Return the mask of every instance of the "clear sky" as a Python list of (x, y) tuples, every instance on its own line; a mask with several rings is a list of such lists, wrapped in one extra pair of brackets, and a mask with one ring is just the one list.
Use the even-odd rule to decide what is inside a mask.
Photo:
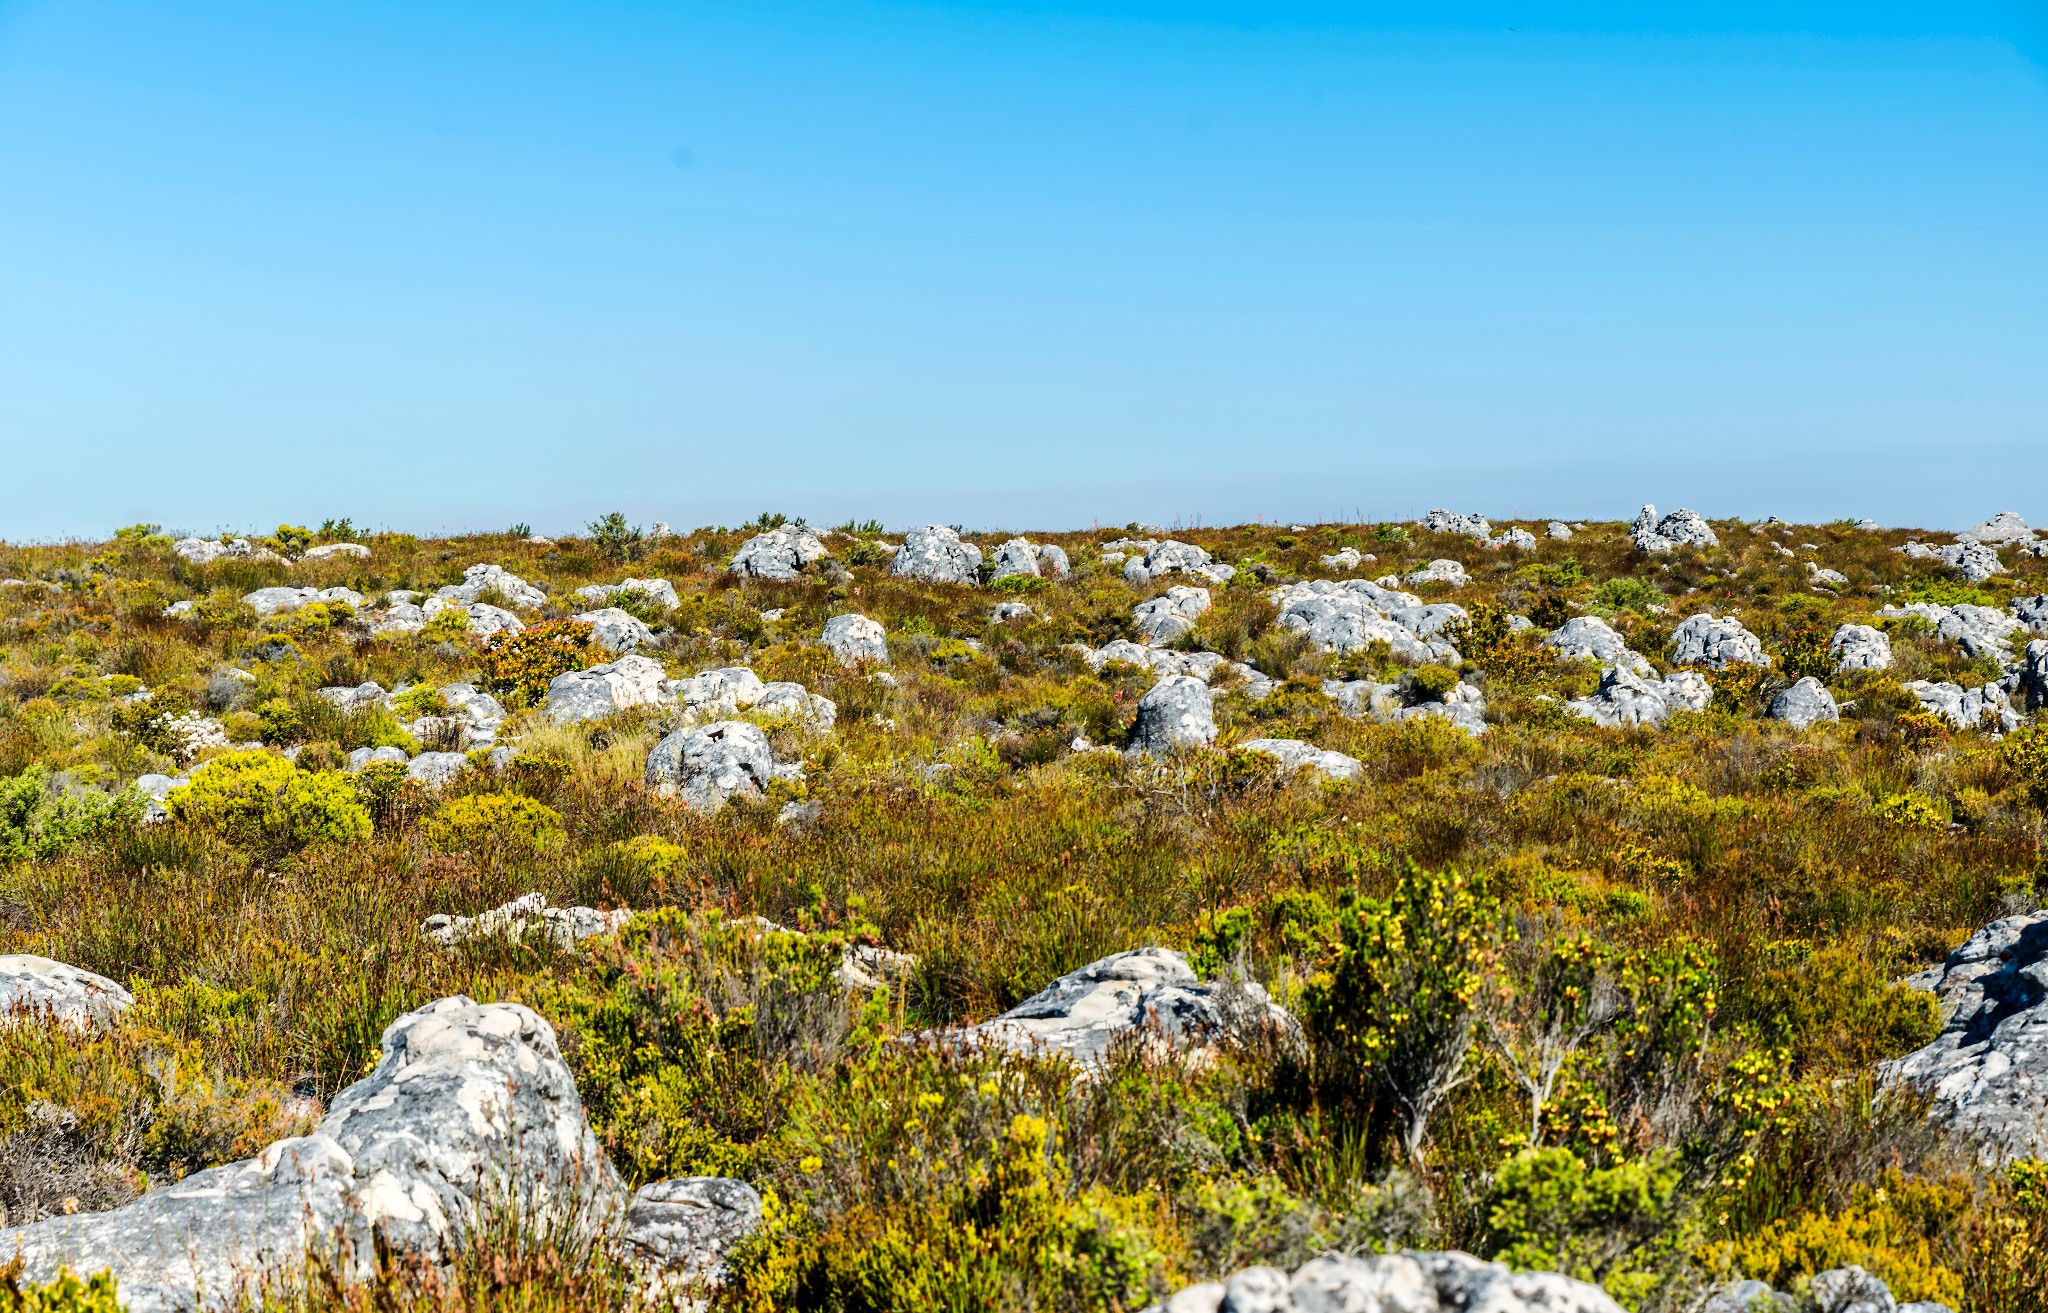
[(1628, 516), (1645, 500), (1709, 513), (1961, 526), (2005, 507), (2048, 522), (2048, 2), (2029, 0), (1893, 4), (1257, 4), (461, 3), (0, 2), (0, 538), (98, 535), (137, 519), (200, 532), (337, 518), (425, 532), (528, 523), (563, 531), (616, 506), (638, 520), (735, 523), (757, 512), (1027, 528), (1110, 522), (1412, 516), (1436, 504), (1502, 515)]

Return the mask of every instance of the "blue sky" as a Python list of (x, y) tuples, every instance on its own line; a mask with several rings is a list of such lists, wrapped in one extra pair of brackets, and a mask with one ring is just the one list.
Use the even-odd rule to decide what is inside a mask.
[(1630, 516), (1638, 505), (1959, 527), (2007, 506), (2048, 522), (2048, 4), (1881, 5), (735, 4), (74, 3), (0, 3), (0, 538), (97, 535), (138, 519), (201, 532), (339, 517), (425, 532), (526, 522), (561, 531), (617, 506), (639, 520), (734, 523), (758, 511), (1023, 528), (1112, 522), (1411, 516), (1438, 504), (1502, 515)]

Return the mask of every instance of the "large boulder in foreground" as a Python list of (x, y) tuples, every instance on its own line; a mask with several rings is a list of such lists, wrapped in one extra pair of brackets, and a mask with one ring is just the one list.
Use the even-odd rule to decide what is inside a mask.
[(1681, 666), (1703, 665), (1717, 671), (1735, 663), (1767, 667), (1772, 661), (1764, 652), (1761, 641), (1734, 616), (1716, 617), (1705, 611), (1690, 617), (1678, 626), (1671, 639), (1673, 665)]
[(1116, 1042), (1138, 1034), (1172, 1051), (1200, 1051), (1233, 1036), (1247, 1037), (1270, 1025), (1291, 1034), (1297, 1029), (1292, 1016), (1271, 1001), (1261, 987), (1250, 981), (1200, 981), (1180, 951), (1148, 947), (1111, 955), (1060, 978), (1014, 1009), (979, 1025), (928, 1036), (970, 1046), (991, 1045), (1022, 1053), (1059, 1052), (1085, 1067), (1100, 1064)]
[(0, 954), (0, 1025), (16, 1019), (52, 1019), (69, 1027), (84, 1027), (113, 1021), (135, 1004), (130, 991), (104, 976), (48, 958), (29, 954)]
[(2048, 910), (1995, 920), (1978, 931), (1940, 965), (1909, 978), (1907, 985), (1936, 993), (1948, 1017), (1941, 1033), (1927, 1046), (1886, 1066), (1888, 1075), (1933, 1091), (1938, 1110), (1976, 1139), (1988, 1159), (2048, 1156)]
[(571, 1073), (545, 1020), (518, 1003), (480, 1005), (456, 995), (399, 1017), (383, 1034), (383, 1058), (371, 1075), (342, 1091), (314, 1134), (273, 1143), (253, 1160), (217, 1167), (160, 1187), (109, 1213), (63, 1216), (0, 1235), (0, 1247), (21, 1254), (24, 1282), (47, 1283), (63, 1266), (81, 1274), (112, 1270), (129, 1309), (222, 1308), (264, 1275), (297, 1268), (310, 1253), (327, 1258), (346, 1280), (362, 1279), (375, 1272), (378, 1251), (432, 1262), (463, 1241), (486, 1199), (511, 1197), (567, 1231), (594, 1228), (625, 1208), (625, 1192), (588, 1128)]
[(1697, 671), (1678, 671), (1659, 681), (1648, 680), (1615, 665), (1602, 672), (1600, 687), (1592, 695), (1569, 702), (1567, 710), (1606, 727), (1650, 725), (1660, 723), (1676, 710), (1702, 711), (1710, 704), (1714, 691)]
[(1315, 1259), (1290, 1274), (1271, 1267), (1249, 1267), (1221, 1281), (1186, 1288), (1145, 1313), (1440, 1313), (1622, 1313), (1621, 1306), (1598, 1287), (1551, 1272), (1521, 1272), (1456, 1251), (1407, 1252), (1363, 1257), (1332, 1256)]
[(551, 720), (564, 723), (601, 719), (632, 707), (657, 704), (670, 699), (664, 667), (655, 659), (635, 654), (581, 671), (563, 673), (550, 682), (544, 705)]

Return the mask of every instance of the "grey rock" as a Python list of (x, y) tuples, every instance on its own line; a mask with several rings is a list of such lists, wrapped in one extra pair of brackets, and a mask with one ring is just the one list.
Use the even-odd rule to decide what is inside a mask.
[(643, 643), (651, 644), (654, 636), (649, 626), (629, 613), (617, 607), (607, 607), (596, 610), (577, 614), (572, 618), (592, 626), (591, 640), (615, 655), (632, 651)]
[(741, 710), (754, 707), (766, 692), (767, 685), (748, 667), (724, 667), (704, 670), (686, 679), (669, 681), (664, 686), (664, 700), (674, 700), (682, 709), (685, 720), (694, 723), (720, 719), (731, 719)]
[(660, 704), (673, 696), (664, 686), (667, 677), (660, 663), (652, 658), (634, 654), (578, 672), (566, 672), (551, 681), (544, 703), (547, 715), (558, 724), (601, 719), (633, 707)]
[(265, 558), (275, 560), (281, 559), (274, 553), (256, 548), (244, 538), (234, 538), (226, 543), (213, 539), (187, 537), (172, 544), (172, 551), (182, 559), (195, 564), (206, 564), (229, 557)]
[(1809, 584), (1817, 587), (1838, 588), (1848, 585), (1847, 575), (1833, 569), (1823, 568), (1812, 562), (1806, 562)]
[(484, 593), (494, 591), (501, 595), (514, 606), (531, 609), (538, 608), (546, 603), (546, 593), (497, 564), (475, 564), (465, 569), (462, 584), (438, 588), (434, 595), (436, 599), (468, 606), (477, 602)]
[(324, 687), (317, 690), (317, 695), (345, 713), (357, 713), (384, 703), (387, 695), (382, 686), (373, 681), (368, 681), (355, 687), (337, 686)]
[(131, 786), (138, 795), (161, 802), (174, 789), (189, 783), (189, 777), (175, 777), (159, 773), (147, 773), (138, 777)]
[(1941, 546), (1910, 541), (1894, 549), (1910, 558), (1938, 560), (1960, 572), (1968, 582), (1976, 583), (2006, 571), (1994, 548), (1973, 541)]
[(1607, 727), (1660, 724), (1675, 710), (1702, 710), (1711, 703), (1712, 691), (1698, 671), (1679, 671), (1656, 683), (1619, 667), (1609, 667), (1603, 671), (1599, 688), (1593, 695), (1571, 701), (1567, 710)]
[(823, 815), (823, 805), (821, 801), (797, 801), (793, 800), (785, 803), (777, 815), (776, 826), (789, 827), (801, 831), (807, 831), (816, 825)]
[[(466, 615), (468, 632), (481, 637), (487, 637), (500, 632), (519, 633), (525, 625), (514, 613), (494, 605), (480, 602), (465, 602), (437, 595), (429, 600), (419, 609), (422, 620), (430, 620), (445, 610), (458, 609)], [(395, 605), (388, 611), (384, 620), (373, 628), (373, 632), (399, 632), (424, 626), (412, 626), (409, 618)]]
[(992, 609), (991, 618), (997, 623), (1003, 623), (1017, 619), (1030, 619), (1034, 614), (1032, 608), (1026, 603), (1011, 601), (1001, 603)]
[(2048, 633), (2048, 594), (2039, 594), (2028, 597), (2015, 598), (2011, 613), (2021, 625), (2036, 632)]
[(679, 730), (662, 739), (650, 753), (645, 770), (646, 784), (664, 796), (680, 796), (691, 809), (705, 813), (718, 811), (733, 797), (758, 798), (777, 774), (766, 736), (759, 727), (745, 722), (727, 720), (696, 728)]
[(1639, 550), (1657, 554), (1668, 553), (1680, 546), (1711, 548), (1719, 546), (1718, 537), (1702, 517), (1688, 509), (1678, 509), (1659, 519), (1654, 505), (1646, 504), (1631, 525), (1631, 538)]
[(1145, 1313), (1453, 1313), (1621, 1313), (1621, 1306), (1598, 1287), (1553, 1272), (1518, 1271), (1456, 1251), (1408, 1251), (1360, 1257), (1330, 1255), (1307, 1262), (1290, 1276), (1271, 1268), (1248, 1268), (1219, 1283), (1210, 1283), (1181, 1292), (1195, 1297), (1182, 1303), (1180, 1293)]
[(171, 603), (160, 612), (163, 618), (183, 619), (196, 615), (197, 611), (197, 604), (188, 598)]
[(1041, 544), (1038, 549), (1038, 558), (1042, 576), (1057, 580), (1063, 580), (1072, 572), (1068, 556), (1064, 549), (1055, 544)]
[(1165, 675), (1141, 698), (1129, 751), (1133, 754), (1157, 754), (1187, 747), (1206, 747), (1213, 743), (1217, 734), (1212, 693), (1205, 681), (1190, 675)]
[(1830, 651), (1835, 659), (1835, 668), (1838, 672), (1857, 671), (1880, 671), (1892, 668), (1893, 656), (1888, 636), (1881, 630), (1862, 624), (1842, 624), (1830, 639)]
[(1969, 656), (1990, 656), (2002, 663), (2011, 659), (2010, 641), (2025, 626), (2013, 615), (1996, 608), (1969, 604), (1950, 606), (1916, 602), (1902, 606), (1886, 605), (1878, 614), (1888, 617), (1915, 617), (1931, 625), (1939, 638), (1959, 644)]
[(964, 1046), (994, 1046), (1021, 1053), (1062, 1052), (1084, 1068), (1100, 1064), (1116, 1042), (1136, 1033), (1169, 1052), (1204, 1051), (1231, 1037), (1250, 1036), (1268, 1025), (1290, 1035), (1298, 1030), (1295, 1021), (1251, 981), (1201, 982), (1178, 951), (1148, 947), (1110, 955), (1060, 978), (1012, 1010), (979, 1025), (929, 1036)]
[(1322, 686), (1323, 693), (1337, 703), (1342, 714), (1355, 718), (1383, 718), (1402, 708), (1403, 703), (1400, 685), (1365, 680), (1351, 681), (1326, 680)]
[(283, 587), (265, 587), (244, 595), (242, 601), (264, 616), (295, 610), (314, 602), (343, 603), (354, 609), (360, 609), (366, 601), (361, 594), (349, 589), (340, 587), (322, 589)]
[(745, 542), (730, 562), (729, 568), (735, 574), (773, 580), (796, 579), (808, 567), (827, 556), (827, 549), (815, 533), (805, 527), (786, 525), (756, 535)]
[(2034, 531), (2018, 513), (2009, 510), (2000, 512), (1983, 522), (1956, 535), (1959, 541), (1983, 544), (2000, 544), (2034, 541)]
[(1206, 588), (1177, 585), (1168, 589), (1165, 594), (1138, 605), (1133, 612), (1135, 627), (1152, 645), (1164, 645), (1192, 631), (1198, 618), (1211, 608), (1211, 596)]
[(1428, 512), (1420, 523), (1426, 532), (1455, 534), (1476, 539), (1485, 539), (1491, 532), (1491, 525), (1485, 517), (1478, 514), (1463, 515), (1439, 508)]
[(638, 593), (668, 610), (675, 610), (680, 604), (680, 599), (672, 583), (665, 578), (657, 577), (644, 579), (628, 577), (619, 583), (612, 585), (595, 584), (587, 585), (576, 590), (577, 596), (595, 605), (602, 605), (628, 593)]
[(1679, 666), (1703, 665), (1718, 670), (1733, 664), (1768, 666), (1772, 661), (1764, 653), (1760, 640), (1733, 616), (1718, 618), (1703, 612), (1690, 617), (1679, 625), (1672, 638), (1673, 664)]
[(1249, 665), (1232, 662), (1215, 652), (1184, 652), (1149, 647), (1121, 638), (1094, 650), (1078, 644), (1070, 645), (1097, 674), (1114, 661), (1150, 669), (1155, 676), (1186, 675), (1213, 684), (1222, 676), (1233, 675), (1244, 684), (1246, 693), (1255, 700), (1268, 696), (1273, 686), (1271, 679)]
[(44, 957), (28, 954), (0, 954), (0, 1024), (27, 1019), (49, 1019), (69, 1028), (85, 1028), (112, 1023), (133, 1006), (135, 1000), (126, 988), (104, 976)]
[(1508, 529), (1493, 537), (1484, 540), (1484, 545), (1491, 549), (1535, 550), (1538, 545), (1536, 537), (1528, 530), (1516, 527)]
[(1441, 583), (1457, 587), (1465, 586), (1469, 582), (1469, 578), (1462, 564), (1454, 559), (1438, 558), (1405, 576), (1405, 581), (1412, 584)]
[(763, 1215), (761, 1197), (753, 1187), (730, 1178), (686, 1177), (653, 1182), (634, 1193), (627, 1208), (619, 1252), (640, 1273), (640, 1294), (660, 1304), (673, 1294), (716, 1288), (724, 1283), (726, 1254), (759, 1226)]
[(997, 547), (991, 555), (992, 579), (1014, 576), (1040, 577), (1039, 553), (1036, 546), (1023, 537), (1015, 537)]
[(551, 907), (543, 894), (532, 892), (474, 916), (435, 915), (422, 924), (422, 935), (434, 943), (451, 948), (469, 940), (497, 938), (518, 943), (532, 937), (544, 938), (559, 948), (568, 949), (584, 939), (614, 933), (633, 917), (630, 909), (601, 910), (585, 906)]
[(361, 747), (349, 752), (347, 769), (351, 772), (359, 771), (372, 762), (391, 762), (401, 764), (408, 764), (408, 757), (404, 750), (394, 746), (382, 746), (377, 748)]
[(77, 1272), (112, 1271), (130, 1310), (226, 1309), (266, 1274), (298, 1270), (309, 1254), (331, 1263), (345, 1283), (373, 1276), (380, 1254), (435, 1263), (465, 1240), (489, 1201), (519, 1198), (535, 1221), (570, 1236), (594, 1234), (624, 1211), (625, 1190), (588, 1129), (574, 1082), (547, 1022), (519, 1003), (479, 1004), (455, 995), (401, 1016), (383, 1034), (383, 1058), (371, 1075), (342, 1091), (313, 1135), (275, 1142), (254, 1159), (198, 1172), (109, 1212), (56, 1217), (0, 1236), (0, 1245), (20, 1254), (27, 1283), (48, 1282), (62, 1266)]
[(422, 752), (408, 763), (407, 777), (430, 788), (438, 789), (457, 779), (468, 766), (466, 754), (455, 752)]
[(1546, 536), (1554, 540), (1569, 541), (1573, 535), (1573, 529), (1567, 524), (1560, 521), (1550, 521), (1546, 527)]
[(491, 749), (488, 756), (488, 766), (493, 774), (502, 773), (518, 755), (518, 749), (511, 746), (499, 746)]
[(852, 666), (864, 661), (885, 664), (889, 661), (885, 631), (880, 623), (863, 615), (850, 613), (831, 617), (825, 622), (820, 641), (842, 665)]
[(1358, 569), (1363, 563), (1376, 561), (1377, 557), (1369, 553), (1362, 553), (1359, 548), (1347, 546), (1330, 555), (1320, 558), (1322, 566), (1332, 569)]
[(1769, 717), (1786, 723), (1796, 730), (1804, 730), (1817, 723), (1839, 721), (1839, 710), (1833, 696), (1817, 678), (1806, 676), (1781, 692), (1773, 699), (1768, 712)]
[(1388, 714), (1385, 719), (1396, 722), (1426, 718), (1447, 720), (1473, 738), (1483, 737), (1489, 730), (1483, 716), (1483, 703), (1463, 700), (1447, 702), (1429, 702), (1400, 708)]
[(1885, 1282), (1858, 1266), (1826, 1270), (1814, 1276), (1808, 1293), (1821, 1313), (1894, 1313), (1897, 1303)]
[(1713, 1293), (1701, 1308), (1699, 1313), (1796, 1313), (1798, 1302), (1791, 1297), (1777, 1294), (1765, 1283), (1750, 1278), (1732, 1283)]
[(1925, 1047), (1884, 1067), (1886, 1076), (1932, 1091), (1937, 1113), (1976, 1140), (1987, 1160), (2048, 1156), (2048, 910), (1997, 919), (1979, 930), (1938, 967), (1909, 978), (1905, 984), (1936, 993), (1947, 1017), (1941, 1033)]
[(1357, 778), (1362, 772), (1362, 762), (1343, 753), (1322, 749), (1304, 741), (1292, 739), (1260, 738), (1238, 745), (1245, 750), (1273, 757), (1280, 762), (1281, 773), (1290, 774), (1303, 768), (1312, 769), (1327, 779), (1346, 780)]
[(2009, 732), (2020, 727), (2020, 717), (2011, 705), (2007, 691), (1995, 682), (1976, 689), (1966, 689), (1954, 682), (1910, 681), (1903, 686), (1918, 699), (1924, 709), (1940, 716), (1958, 728), (1971, 729), (1987, 726), (1997, 732)]
[(908, 531), (892, 562), (891, 573), (896, 576), (927, 582), (971, 585), (977, 582), (977, 571), (982, 562), (982, 554), (979, 548), (963, 541), (953, 529), (938, 525), (930, 525)]
[(831, 699), (808, 691), (803, 685), (790, 681), (775, 681), (765, 685), (753, 706), (756, 716), (797, 723), (815, 732), (829, 732), (836, 725), (836, 704)]
[(1592, 616), (1580, 616), (1571, 619), (1544, 639), (1543, 644), (1555, 649), (1561, 659), (1597, 661), (1604, 665), (1620, 666), (1645, 679), (1654, 677), (1654, 667), (1647, 659), (1629, 649), (1621, 635), (1602, 619)]
[(1313, 580), (1275, 590), (1272, 596), (1279, 609), (1276, 622), (1282, 627), (1303, 634), (1325, 651), (1347, 652), (1363, 648), (1376, 641), (1385, 641), (1395, 655), (1421, 662), (1458, 659), (1456, 649), (1446, 642), (1417, 633), (1410, 625), (1425, 627), (1431, 636), (1440, 631), (1451, 612), (1422, 606), (1420, 598), (1364, 580)]
[(1186, 573), (1202, 578), (1212, 583), (1227, 583), (1235, 574), (1235, 567), (1216, 562), (1207, 550), (1194, 545), (1168, 539), (1150, 547), (1143, 559), (1143, 567), (1147, 577), (1154, 578), (1171, 573)]
[(342, 557), (361, 559), (368, 559), (372, 553), (369, 548), (361, 544), (346, 542), (339, 542), (310, 547), (298, 558), (302, 561), (317, 561)]
[(2028, 643), (2016, 673), (2017, 690), (2022, 696), (2024, 704), (2029, 710), (2037, 710), (2048, 705), (2048, 640), (2038, 639)]

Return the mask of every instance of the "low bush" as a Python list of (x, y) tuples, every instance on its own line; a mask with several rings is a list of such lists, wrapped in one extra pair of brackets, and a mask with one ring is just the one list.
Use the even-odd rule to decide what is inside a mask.
[(165, 802), (175, 820), (214, 831), (233, 842), (270, 853), (291, 852), (317, 842), (339, 842), (370, 837), (371, 816), (358, 799), (355, 782), (339, 772), (301, 772), (281, 756), (263, 751), (237, 751), (216, 757), (183, 788), (172, 791)]

